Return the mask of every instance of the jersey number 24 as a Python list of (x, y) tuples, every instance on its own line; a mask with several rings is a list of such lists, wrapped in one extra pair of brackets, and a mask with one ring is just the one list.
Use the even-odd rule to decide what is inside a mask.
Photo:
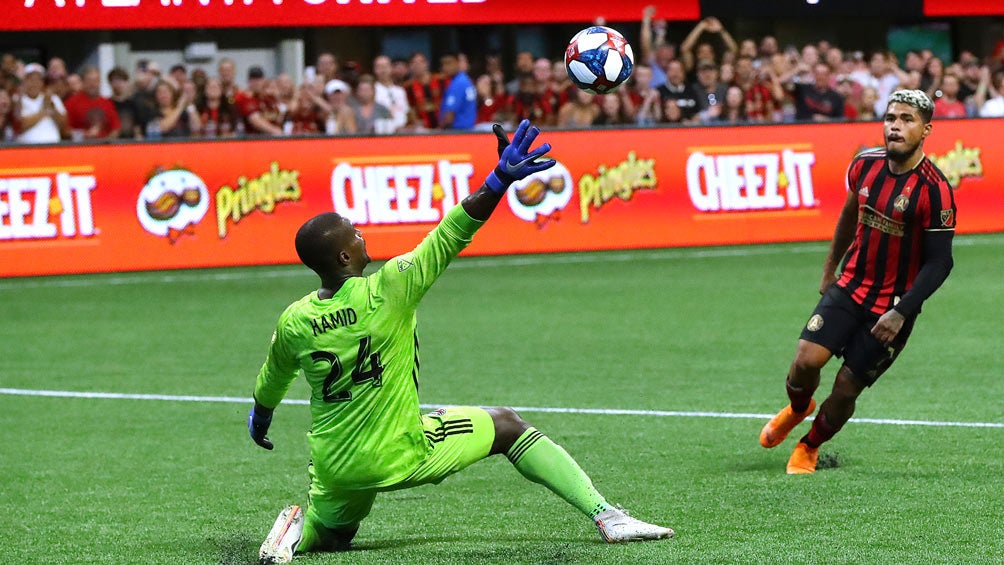
[[(380, 364), (380, 352), (370, 352), (371, 337), (367, 336), (360, 339), (355, 366), (351, 374), (351, 378), (353, 385), (370, 382), (372, 387), (381, 387), (384, 367)], [(343, 373), (343, 366), (336, 354), (326, 351), (317, 351), (310, 354), (315, 363), (326, 362), (330, 364), (331, 368), (322, 385), (322, 397), (325, 402), (346, 402), (352, 399), (351, 390), (347, 389), (333, 393), (332, 388), (341, 377)], [(369, 365), (368, 370), (365, 365)]]

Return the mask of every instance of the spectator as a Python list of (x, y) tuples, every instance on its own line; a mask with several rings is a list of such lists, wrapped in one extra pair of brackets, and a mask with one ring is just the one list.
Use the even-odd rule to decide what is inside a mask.
[(296, 85), (288, 73), (280, 73), (275, 80), (277, 91), (277, 100), (280, 108), (285, 111), (292, 106), (293, 101), (296, 97), (297, 91)]
[(13, 113), (13, 101), (10, 94), (4, 89), (0, 89), (0, 143), (8, 143), (14, 140)]
[(404, 87), (410, 79), (410, 66), (407, 60), (399, 58), (394, 58), (391, 63), (391, 74), (394, 84)]
[(192, 70), (190, 76), (191, 80), (190, 81), (195, 88), (196, 96), (196, 101), (199, 102), (204, 98), (206, 85), (208, 81), (208, 73), (203, 69), (197, 68)]
[(685, 82), (685, 75), (683, 63), (679, 61), (671, 61), (667, 69), (667, 82), (658, 88), (663, 101), (674, 100), (681, 114), (681, 121), (686, 122), (696, 121), (699, 110), (699, 94)]
[(322, 52), (318, 57), (315, 66), (315, 71), (316, 79), (323, 82), (321, 84), (326, 84), (330, 81), (338, 78), (339, 67), (337, 58), (331, 52)]
[(56, 95), (62, 100), (68, 97), (70, 91), (70, 87), (68, 83), (68, 73), (67, 68), (63, 59), (56, 57), (49, 59), (45, 79), (49, 92)]
[(241, 92), (239, 87), (236, 82), (236, 66), (234, 61), (229, 58), (222, 58), (218, 64), (217, 70), (224, 96), (226, 97), (229, 104), (236, 106), (238, 96)]
[(922, 76), (921, 89), (933, 100), (938, 97), (944, 73), (944, 65), (941, 59), (936, 57), (932, 57), (926, 62), (925, 70)]
[(645, 94), (638, 108), (635, 118), (636, 124), (642, 126), (651, 126), (661, 121), (661, 97), (657, 89), (649, 88)]
[(641, 48), (641, 56), (640, 61), (648, 65), (652, 71), (652, 81), (649, 87), (656, 88), (666, 83), (667, 68), (670, 62), (676, 59), (676, 47), (666, 41), (666, 33), (667, 25), (664, 19), (652, 21), (657, 9), (653, 6), (648, 6), (643, 9), (640, 38)]
[(829, 66), (821, 62), (814, 65), (814, 84), (792, 84), (796, 109), (795, 116), (796, 120), (828, 121), (845, 117), (844, 100), (842, 96), (830, 87), (831, 72)]
[(750, 122), (762, 123), (772, 120), (778, 106), (777, 102), (783, 94), (783, 88), (779, 93), (776, 85), (772, 83), (769, 87), (759, 78), (759, 74), (754, 68), (752, 59), (745, 56), (740, 56), (736, 63), (734, 85), (743, 90), (747, 117)]
[(593, 121), (593, 125), (605, 126), (634, 124), (634, 118), (628, 110), (626, 102), (627, 95), (619, 90), (617, 92), (605, 94), (600, 96), (600, 113)]
[(142, 137), (142, 129), (140, 125), (146, 122), (139, 116), (138, 109), (129, 89), (129, 75), (122, 67), (115, 67), (107, 74), (107, 79), (112, 91), (111, 101), (119, 118), (120, 125), (118, 137), (128, 139), (135, 139)]
[(435, 129), (439, 127), (438, 113), (441, 105), (443, 92), (445, 85), (441, 76), (430, 72), (428, 61), (424, 54), (416, 52), (411, 56), (410, 65), (411, 79), (406, 88), (411, 114), (410, 123), (418, 129)]
[(662, 106), (660, 123), (665, 124), (679, 124), (684, 123), (683, 118), (683, 114), (675, 99), (670, 99), (662, 100)]
[(759, 53), (757, 44), (755, 40), (747, 38), (743, 40), (740, 44), (739, 50), (736, 58), (743, 57), (747, 57), (755, 61), (757, 60)]
[(702, 60), (697, 65), (697, 81), (691, 86), (697, 94), (698, 111), (703, 113), (704, 119), (709, 118), (709, 109), (724, 102), (727, 90), (727, 86), (718, 80), (718, 68), (712, 60)]
[(733, 85), (727, 89), (726, 93), (722, 102), (718, 107), (717, 116), (713, 119), (713, 123), (728, 124), (742, 124), (747, 122), (747, 113), (745, 107), (745, 100), (743, 91), (740, 87)]
[(557, 114), (561, 104), (561, 95), (554, 82), (553, 65), (551, 61), (545, 58), (539, 58), (534, 63), (532, 74), (536, 83), (537, 95), (541, 102), (541, 106), (549, 110), (538, 125), (554, 125), (557, 121)]
[(504, 106), (505, 98), (503, 94), (501, 97), (495, 89), (495, 83), (491, 76), (487, 74), (482, 74), (476, 79), (475, 84), (477, 95), (477, 116), (475, 124), (475, 129), (479, 129), (478, 126), (483, 125), (489, 127), (492, 123), (504, 121), (502, 110)]
[(243, 119), (245, 132), (250, 135), (266, 135), (279, 136), (283, 135), (283, 123), (278, 103), (274, 97), (275, 91), (266, 94), (265, 88), (267, 84), (264, 71), (261, 67), (256, 65), (249, 68), (247, 81), (248, 89), (239, 93), (235, 104)]
[(222, 80), (214, 77), (207, 80), (203, 97), (197, 102), (196, 107), (199, 114), (199, 120), (200, 128), (197, 135), (208, 138), (227, 138), (236, 136), (241, 118), (237, 109), (223, 94)]
[(650, 86), (652, 73), (651, 69), (648, 65), (640, 64), (634, 67), (631, 77), (619, 88), (618, 92), (624, 91), (628, 96), (630, 103), (629, 111), (634, 117), (650, 91), (654, 91), (658, 92)]
[(588, 92), (581, 90), (577, 90), (575, 98), (561, 106), (558, 113), (558, 119), (557, 123), (558, 127), (567, 128), (585, 128), (591, 126), (598, 117), (601, 111), (600, 107), (596, 104), (594, 95)]
[[(1004, 70), (999, 70), (993, 74), (992, 85), (988, 85), (989, 79), (981, 75), (981, 88), (985, 89), (992, 90), (991, 97), (980, 105), (979, 114), (980, 117), (1004, 117)], [(985, 71), (981, 71), (988, 77), (990, 73), (988, 67), (984, 67)], [(979, 99), (979, 88), (978, 90), (977, 99)]]
[[(577, 88), (568, 76), (568, 72), (563, 60), (557, 60), (552, 63), (552, 69), (551, 90), (557, 93), (558, 97), (558, 110), (566, 103), (576, 97)], [(631, 79), (633, 83), (639, 81), (639, 72), (647, 72), (646, 87), (651, 81), (651, 70), (647, 65), (639, 64), (634, 67)]]
[(877, 90), (873, 87), (866, 87), (862, 90), (861, 99), (857, 111), (859, 121), (874, 121), (882, 119), (884, 112), (878, 115), (875, 111), (878, 95)]
[(960, 86), (959, 78), (953, 74), (946, 74), (943, 79), (941, 90), (941, 96), (934, 100), (934, 118), (963, 118), (967, 116), (965, 104), (958, 97)]
[(100, 96), (101, 78), (100, 71), (95, 67), (87, 67), (82, 74), (83, 87), (82, 91), (69, 97), (65, 102), (69, 126), (75, 140), (88, 139), (115, 138), (119, 136), (121, 125), (119, 117), (114, 105), (110, 99)]
[(540, 96), (537, 82), (531, 73), (523, 76), (520, 81), (519, 88), (515, 95), (509, 97), (506, 111), (515, 124), (526, 118), (535, 124), (546, 123), (550, 116), (555, 115), (557, 111), (550, 104), (550, 98)]
[(132, 104), (136, 110), (135, 118), (140, 130), (141, 137), (147, 135), (147, 127), (157, 118), (157, 106), (154, 93), (156, 84), (154, 72), (155, 67), (153, 63), (144, 59), (137, 61), (133, 78)]
[(398, 131), (406, 125), (409, 111), (408, 98), (404, 88), (394, 83), (392, 62), (389, 57), (382, 55), (375, 58), (373, 64), (373, 69), (375, 77), (375, 102), (388, 108), (391, 114), (393, 130)]
[(179, 91), (169, 80), (158, 80), (154, 90), (157, 107), (157, 117), (147, 126), (147, 138), (154, 139), (162, 137), (167, 138), (185, 138), (200, 130), (199, 117), (193, 104), (194, 100), (189, 94)]
[(514, 78), (506, 84), (506, 93), (511, 96), (516, 94), (520, 88), (521, 82), (524, 77), (532, 75), (534, 69), (535, 61), (532, 53), (528, 51), (522, 51), (516, 54), (515, 71)]
[(888, 53), (881, 51), (877, 51), (869, 58), (868, 72), (855, 71), (849, 76), (864, 88), (870, 86), (876, 89), (879, 97), (875, 109), (875, 114), (884, 114), (887, 104), (888, 96), (902, 80), (898, 74), (902, 72), (892, 62)]
[(16, 57), (10, 53), (3, 53), (0, 57), (0, 89), (4, 90), (11, 94), (15, 92), (20, 83), (19, 72), (18, 74), (19, 63)]
[(860, 87), (852, 80), (848, 76), (840, 78), (835, 89), (838, 94), (844, 99), (844, 117), (848, 120), (859, 120), (860, 93), (855, 90)]
[[(467, 73), (461, 70), (458, 54), (450, 53), (441, 57), (441, 69), (445, 80), (449, 82), (443, 97), (440, 109), (439, 120), (440, 126), (444, 129), (473, 129), (477, 116), (477, 93)], [(550, 63), (546, 62), (548, 73), (550, 72)]]
[(290, 109), (289, 118), (292, 124), (291, 135), (317, 134), (324, 131), (326, 119), (330, 111), (328, 104), (318, 95), (313, 82), (304, 82), (299, 88)]
[(18, 131), (17, 142), (26, 144), (58, 143), (61, 138), (61, 131), (67, 126), (66, 110), (58, 96), (44, 89), (44, 80), (45, 68), (33, 62), (25, 67), (21, 93), (16, 102), (14, 112)]
[[(375, 102), (374, 76), (366, 74), (361, 76), (356, 87), (356, 100), (352, 105), (358, 134), (363, 135), (382, 135), (394, 133), (394, 124), (390, 110), (384, 105)], [(473, 126), (473, 117), (470, 124)]]
[(980, 77), (980, 62), (977, 56), (970, 51), (962, 51), (958, 57), (960, 88), (958, 98), (965, 102), (974, 94), (978, 86)]
[(704, 34), (708, 34), (719, 40), (723, 45), (723, 51), (735, 54), (739, 50), (736, 42), (717, 18), (709, 17), (700, 21), (687, 36), (680, 47), (680, 54), (686, 72), (691, 73), (695, 68), (695, 63), (704, 60), (718, 61), (719, 58), (713, 45), (705, 40), (698, 43)]
[(173, 81), (176, 87), (180, 90), (189, 81), (187, 69), (184, 64), (175, 64), (170, 67), (168, 74), (169, 78)]
[(357, 133), (357, 126), (354, 112), (348, 103), (350, 88), (347, 83), (338, 79), (333, 79), (326, 84), (325, 91), (328, 113), (325, 123), (325, 132), (329, 135), (351, 135)]
[(81, 76), (75, 73), (67, 75), (65, 83), (66, 89), (62, 97), (64, 101), (70, 97), (81, 92), (83, 88), (83, 82)]

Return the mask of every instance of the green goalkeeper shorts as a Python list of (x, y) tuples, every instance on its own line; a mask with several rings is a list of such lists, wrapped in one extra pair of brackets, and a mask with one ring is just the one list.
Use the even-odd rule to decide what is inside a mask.
[(422, 416), (424, 431), (432, 449), (430, 454), (412, 474), (398, 483), (376, 489), (350, 490), (325, 488), (317, 479), (313, 466), (308, 467), (311, 483), (309, 495), (308, 521), (315, 521), (328, 528), (334, 529), (357, 525), (368, 515), (378, 492), (404, 489), (430, 483), (438, 484), (447, 477), (488, 456), (495, 437), (494, 421), (486, 410), (476, 407), (450, 407), (440, 409)]

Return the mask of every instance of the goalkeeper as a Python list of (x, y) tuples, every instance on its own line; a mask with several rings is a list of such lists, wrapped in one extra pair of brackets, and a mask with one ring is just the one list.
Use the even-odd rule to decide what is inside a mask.
[(370, 261), (362, 234), (346, 219), (335, 213), (323, 213), (307, 221), (296, 233), (295, 246), (300, 260), (320, 277), (321, 287), (292, 304), (281, 314), (254, 391), (254, 404), (247, 421), (251, 438), (265, 450), (274, 447), (266, 435), (275, 410), (301, 369), (310, 385), (312, 424), (308, 435), (311, 457), (308, 509), (291, 506), (282, 511), (259, 552), (263, 562), (288, 562), (294, 553), (347, 550), (363, 519), (368, 515), (377, 493), (435, 483), (489, 455), (504, 454), (524, 477), (548, 488), (593, 520), (605, 542), (621, 542), (672, 537), (674, 530), (641, 522), (607, 503), (571, 456), (509, 408), (448, 407), (421, 416), (417, 391), (419, 368), (416, 309), (423, 296), (496, 208), (511, 182), (552, 166), (555, 161), (544, 158), (551, 145), (530, 149), (540, 131), (524, 119), (509, 142), (500, 125), (494, 125), (501, 160), (480, 188), (447, 213), (438, 226), (411, 252), (392, 259), (368, 277), (361, 274)]

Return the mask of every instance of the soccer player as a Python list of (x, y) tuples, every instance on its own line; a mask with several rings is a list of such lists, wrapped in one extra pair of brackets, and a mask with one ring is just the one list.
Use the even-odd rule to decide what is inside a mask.
[(388, 261), (376, 272), (364, 278), (363, 270), (370, 261), (362, 235), (345, 217), (327, 212), (308, 220), (295, 235), (295, 246), (300, 260), (319, 275), (322, 286), (291, 305), (282, 313), (254, 391), (254, 404), (246, 422), (253, 441), (267, 449), (274, 447), (266, 435), (274, 411), (301, 369), (311, 387), (310, 484), (306, 514), (297, 505), (283, 509), (259, 553), (265, 562), (287, 562), (294, 552), (346, 550), (378, 493), (437, 482), (489, 455), (504, 454), (527, 479), (544, 485), (592, 519), (607, 543), (672, 537), (674, 530), (641, 522), (608, 504), (570, 455), (508, 408), (449, 407), (421, 416), (417, 391), (419, 368), (416, 309), (423, 296), (491, 214), (512, 182), (553, 166), (554, 160), (544, 159), (550, 144), (529, 150), (540, 131), (523, 120), (510, 143), (500, 125), (494, 125), (501, 160), (479, 189), (446, 214), (438, 226), (412, 251)]
[[(790, 403), (763, 427), (759, 442), (768, 449), (779, 445), (796, 425), (813, 412), (816, 406), (813, 395), (820, 382), (820, 370), (833, 355), (844, 357), (830, 394), (824, 401), (808, 432), (795, 447), (787, 465), (787, 474), (810, 474), (816, 470), (819, 446), (834, 436), (852, 416), (857, 397), (889, 368), (905, 345), (924, 302), (945, 282), (953, 265), (952, 244), (956, 222), (956, 209), (952, 188), (943, 173), (923, 153), (923, 141), (932, 131), (933, 102), (921, 90), (902, 90), (891, 94), (884, 117), (885, 149), (867, 152), (855, 157), (848, 170), (848, 196), (838, 220), (828, 256), (824, 263), (820, 290), (822, 297), (801, 333), (796, 355), (787, 376), (786, 387)], [(839, 279), (836, 271), (840, 257), (844, 259)]]

